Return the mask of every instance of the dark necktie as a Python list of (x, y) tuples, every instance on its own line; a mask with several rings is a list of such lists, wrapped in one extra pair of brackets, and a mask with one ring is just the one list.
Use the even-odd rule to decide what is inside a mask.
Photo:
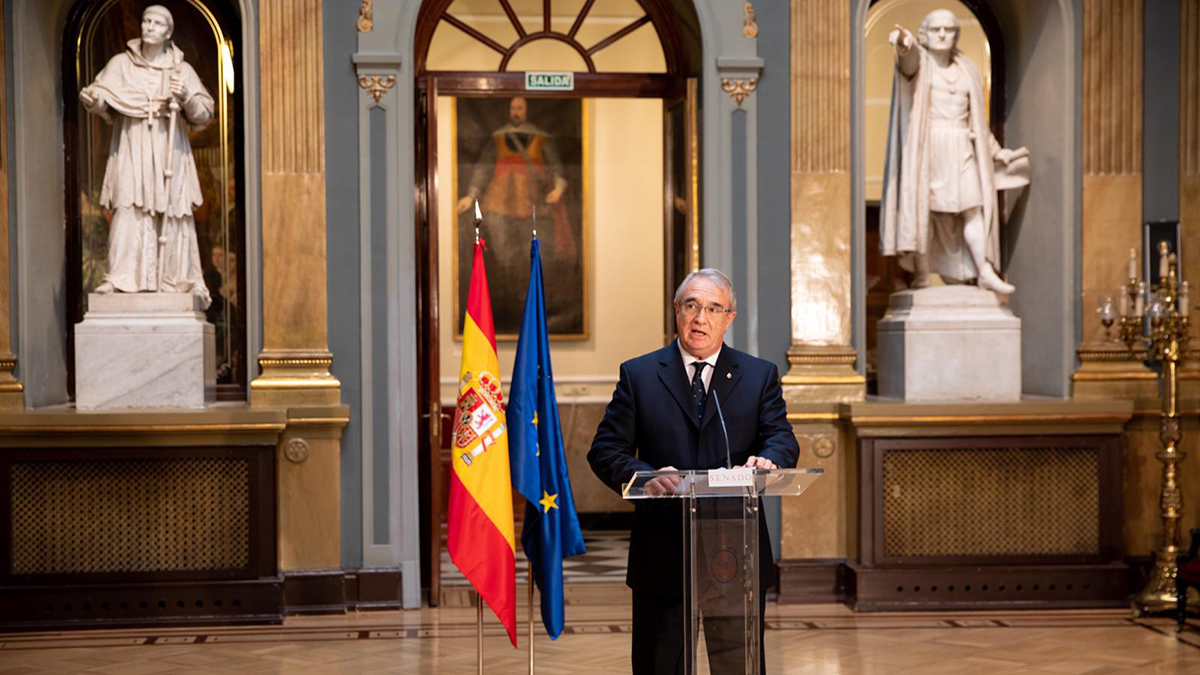
[(702, 374), (705, 366), (710, 365), (703, 361), (696, 361), (693, 363), (694, 369), (694, 375), (692, 379), (692, 394), (696, 408), (697, 418), (698, 421), (702, 420), (704, 412), (707, 393), (703, 381)]

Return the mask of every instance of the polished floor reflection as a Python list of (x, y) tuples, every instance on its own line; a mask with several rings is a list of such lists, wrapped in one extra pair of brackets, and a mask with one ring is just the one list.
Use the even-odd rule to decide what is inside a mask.
[[(1123, 610), (956, 613), (855, 614), (841, 605), (781, 606), (768, 606), (766, 644), (769, 673), (796, 675), (1012, 673), (1100, 675), (1174, 673), (1200, 673), (1200, 622), (1177, 636), (1170, 618), (1133, 619)], [(377, 612), (289, 619), (283, 626), (122, 630), (0, 635), (0, 675), (103, 673), (115, 675), (198, 675), (279, 673), (289, 675), (471, 673), (475, 670), (475, 613), (465, 592), (447, 595), (448, 606), (404, 612)], [(536, 672), (546, 675), (629, 672), (629, 593), (622, 585), (569, 585), (568, 628), (556, 643), (540, 635), (536, 642)], [(485, 622), (486, 673), (528, 673), (524, 606), (519, 610), (521, 650), (511, 649), (494, 619)]]

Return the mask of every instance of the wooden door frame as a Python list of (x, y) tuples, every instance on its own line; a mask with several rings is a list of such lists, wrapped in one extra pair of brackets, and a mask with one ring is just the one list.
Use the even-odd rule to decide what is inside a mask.
[[(449, 449), (444, 447), (447, 435), (442, 427), (447, 416), (442, 410), (440, 396), (440, 336), (438, 251), (437, 176), (439, 155), (437, 145), (437, 97), (442, 96), (466, 96), (503, 98), (519, 95), (531, 98), (564, 98), (561, 92), (525, 92), (523, 73), (435, 72), (419, 76), (416, 81), (416, 202), (418, 278), (418, 398), (420, 402), (418, 440), (420, 453), (422, 580), (429, 590), (429, 605), (438, 606), (441, 590), (441, 557), (447, 495), (444, 491), (444, 466), (448, 465)], [(688, 99), (688, 82), (668, 75), (650, 74), (577, 74), (572, 98), (625, 98)], [(664, 155), (664, 167), (670, 163), (670, 157)], [(664, 115), (664, 140), (667, 131)]]

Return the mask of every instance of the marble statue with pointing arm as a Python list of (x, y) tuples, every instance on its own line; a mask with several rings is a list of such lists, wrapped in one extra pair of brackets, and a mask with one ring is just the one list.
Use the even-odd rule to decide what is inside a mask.
[(923, 19), (917, 38), (898, 24), (889, 36), (896, 59), (880, 219), (881, 251), (885, 256), (898, 256), (902, 267), (915, 273), (913, 288), (926, 287), (930, 272), (936, 272), (948, 283), (965, 283), (975, 279), (979, 287), (1005, 295), (1016, 290), (997, 275), (1000, 260), (998, 190), (1022, 187), (1029, 184), (1028, 149), (1002, 149), (988, 128), (983, 78), (976, 66), (958, 49), (959, 21), (950, 10), (934, 10)]

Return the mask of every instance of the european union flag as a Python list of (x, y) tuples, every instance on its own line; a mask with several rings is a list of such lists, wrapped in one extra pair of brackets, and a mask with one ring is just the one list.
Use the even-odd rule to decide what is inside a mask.
[(531, 275), (517, 349), (507, 413), (513, 485), (527, 500), (522, 537), (522, 543), (540, 591), (543, 623), (550, 637), (555, 640), (564, 628), (563, 559), (586, 552), (571, 492), (553, 381), (545, 308), (539, 243), (535, 238), (531, 245)]

